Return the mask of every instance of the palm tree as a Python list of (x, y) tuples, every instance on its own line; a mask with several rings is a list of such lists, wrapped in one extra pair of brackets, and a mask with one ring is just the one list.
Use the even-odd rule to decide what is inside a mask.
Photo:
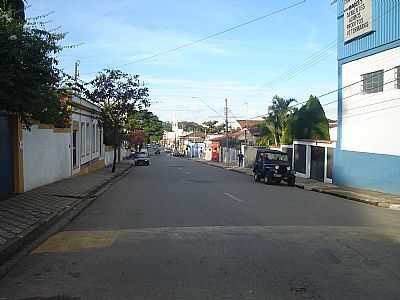
[(287, 126), (288, 120), (293, 110), (294, 109), (290, 106), (293, 102), (297, 102), (294, 98), (286, 99), (280, 97), (276, 95), (273, 97), (272, 104), (268, 109), (268, 115), (266, 119), (266, 125), (272, 133), (274, 139), (275, 145), (280, 145), (281, 138)]

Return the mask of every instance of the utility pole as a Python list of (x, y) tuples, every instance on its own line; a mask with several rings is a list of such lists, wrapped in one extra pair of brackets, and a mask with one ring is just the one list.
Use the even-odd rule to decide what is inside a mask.
[(229, 137), (228, 132), (229, 134), (229, 130), (228, 126), (229, 128), (228, 111), (228, 101), (226, 97), (225, 100), (225, 126), (226, 142), (226, 147), (228, 152), (229, 146)]
[(225, 132), (227, 137), (228, 135), (229, 127), (228, 129), (229, 124), (227, 123), (229, 123), (228, 118), (228, 101), (226, 97), (225, 100), (225, 107), (224, 111), (225, 115)]
[(75, 78), (75, 83), (79, 82), (78, 81), (79, 75), (79, 70), (80, 62), (78, 59), (75, 63), (75, 75), (74, 80)]
[(245, 134), (245, 144), (248, 145), (247, 135), (248, 127), (248, 103), (246, 100), (245, 104), (246, 108), (246, 123), (245, 127), (246, 125)]

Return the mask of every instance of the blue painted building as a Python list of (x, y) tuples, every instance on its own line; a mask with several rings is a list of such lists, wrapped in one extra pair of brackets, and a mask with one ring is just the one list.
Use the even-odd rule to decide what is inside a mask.
[(338, 107), (338, 137), (334, 163), (333, 181), (337, 184), (395, 193), (400, 193), (400, 0), (339, 0), (337, 5), (338, 9)]

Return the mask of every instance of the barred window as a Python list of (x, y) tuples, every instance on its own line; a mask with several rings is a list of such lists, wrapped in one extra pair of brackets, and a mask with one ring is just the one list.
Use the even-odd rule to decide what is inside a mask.
[(86, 123), (86, 155), (89, 155), (90, 154), (91, 138), (89, 123)]
[(85, 133), (85, 123), (81, 123), (81, 130), (80, 134), (81, 138), (80, 148), (81, 152), (81, 157), (85, 157), (86, 153), (85, 146), (86, 145), (85, 140), (86, 140)]
[(96, 126), (94, 123), (92, 126), (92, 153), (95, 153), (96, 149), (95, 150), (96, 142)]
[(400, 89), (400, 66), (399, 66), (395, 68), (395, 88)]
[(383, 69), (378, 71), (361, 75), (362, 79), (362, 92), (366, 94), (376, 93), (381, 92), (383, 92), (384, 82), (384, 73)]

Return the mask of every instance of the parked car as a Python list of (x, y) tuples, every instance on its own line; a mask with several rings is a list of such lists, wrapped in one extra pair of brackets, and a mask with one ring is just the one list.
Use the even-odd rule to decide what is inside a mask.
[(161, 153), (160, 149), (156, 149), (155, 152), (156, 155), (160, 155)]
[(178, 151), (179, 150), (175, 150), (172, 152), (172, 156), (177, 157), (184, 157), (184, 154)]
[(150, 162), (148, 154), (145, 152), (140, 152), (136, 154), (135, 159), (135, 166), (149, 166), (150, 164)]
[(136, 154), (136, 151), (132, 149), (130, 149), (130, 153), (128, 158), (130, 159), (134, 159)]
[(282, 181), (286, 181), (289, 186), (295, 186), (295, 173), (291, 168), (287, 153), (275, 150), (262, 149), (258, 149), (256, 156), (256, 160), (253, 168), (254, 180), (257, 182), (263, 181), (268, 184), (272, 184), (274, 183), (278, 184)]

